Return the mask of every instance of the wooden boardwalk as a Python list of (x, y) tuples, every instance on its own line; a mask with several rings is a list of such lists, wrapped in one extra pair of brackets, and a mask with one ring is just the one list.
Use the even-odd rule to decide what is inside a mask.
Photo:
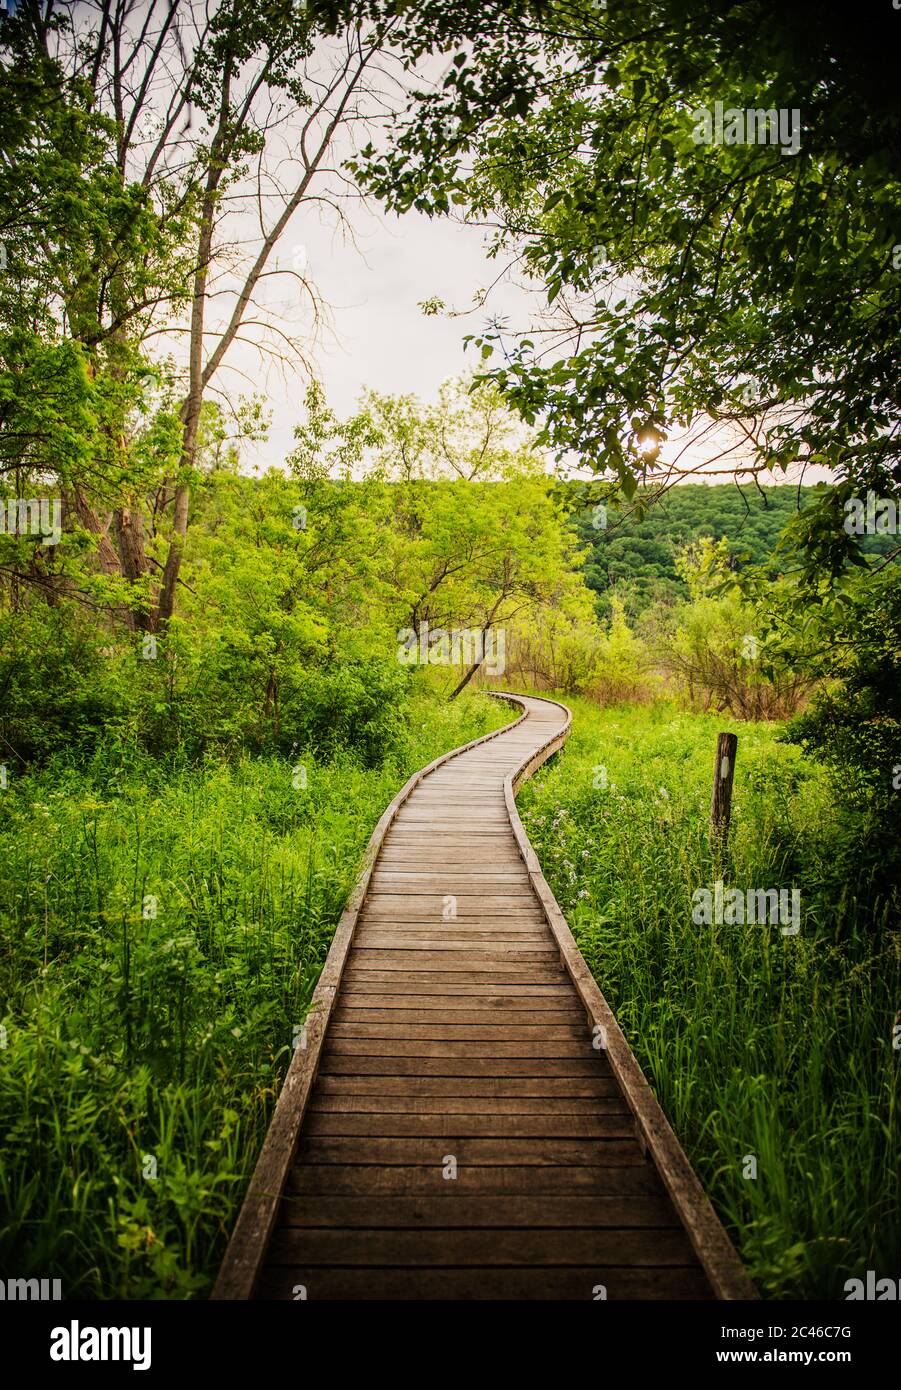
[(516, 786), (561, 745), (569, 729), (569, 711), (553, 701), (515, 697), (524, 713), (504, 730), (446, 756), (414, 777), (388, 808), (373, 836), (360, 882), (340, 923), (319, 987), (214, 1291), (214, 1298), (315, 1299), (567, 1299), (752, 1298), (753, 1288), (571, 937), (522, 828), (513, 799)]

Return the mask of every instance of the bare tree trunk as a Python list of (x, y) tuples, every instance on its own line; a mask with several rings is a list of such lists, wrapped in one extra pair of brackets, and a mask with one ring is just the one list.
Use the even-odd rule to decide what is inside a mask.
[[(162, 627), (172, 618), (175, 605), (175, 597), (186, 540), (190, 502), (190, 486), (186, 483), (180, 483), (176, 488), (173, 518), (173, 530), (168, 551), (161, 584), (160, 596), (154, 626)], [(186, 449), (194, 446), (186, 444)], [(193, 435), (196, 440), (196, 427)]]
[(483, 664), (483, 657), (469, 668), (449, 698), (452, 701), (463, 691)]
[[(247, 274), (227, 326), (204, 364), (204, 336), (207, 278), (212, 256), (218, 189), (229, 159), (229, 142), (236, 138), (230, 129), (231, 53), (226, 59), (217, 132), (211, 144), (210, 161), (201, 220), (191, 319), (189, 359), (189, 392), (182, 411), (183, 435), (181, 467), (184, 472), (193, 466), (203, 395), (240, 329), (256, 287), (281, 236), (304, 199), (346, 113), (348, 105), (375, 49), (348, 54), (347, 61), (330, 90), (337, 91), (343, 83), (345, 87), (313, 153), (304, 157), (304, 168), (301, 178), (265, 237), (255, 260)], [(172, 616), (187, 532), (190, 502), (190, 483), (181, 480), (176, 487), (172, 534), (163, 575), (156, 624), (163, 627)], [(250, 110), (250, 98), (244, 100), (239, 125), (246, 123)], [(256, 86), (262, 86), (267, 68), (263, 68)], [(310, 116), (303, 132), (302, 144), (312, 120)]]
[[(224, 168), (220, 159), (228, 116), (231, 85), (231, 56), (229, 52), (223, 79), (218, 128), (212, 142), (198, 242), (198, 257), (194, 275), (189, 354), (189, 391), (182, 409), (182, 449), (180, 465), (183, 474), (193, 466), (204, 389), (203, 350), (207, 279), (213, 242), (216, 193)], [(165, 626), (172, 617), (180, 569), (186, 541), (190, 504), (190, 485), (182, 475), (176, 485), (171, 538), (163, 574), (155, 624), (159, 628)]]
[(453, 701), (467, 686), (484, 663), (485, 655), (486, 638), (492, 627), (495, 616), (500, 605), (501, 599), (497, 600), (485, 624), (481, 629), (481, 637), (480, 646), (481, 654), (478, 660), (468, 669), (459, 683), (450, 696), (448, 700)]
[(77, 484), (70, 490), (63, 490), (63, 504), (72, 510), (83, 527), (96, 537), (98, 542), (97, 551), (101, 571), (108, 575), (121, 575), (121, 566), (115, 549), (108, 537), (108, 523), (102, 523), (93, 508), (84, 496)]
[[(144, 542), (144, 524), (141, 509), (125, 506), (117, 509), (114, 514), (118, 552), (123, 575), (132, 584), (146, 576), (149, 567)], [(134, 615), (134, 625), (143, 631), (149, 632), (154, 630), (154, 614), (150, 611), (136, 611)]]

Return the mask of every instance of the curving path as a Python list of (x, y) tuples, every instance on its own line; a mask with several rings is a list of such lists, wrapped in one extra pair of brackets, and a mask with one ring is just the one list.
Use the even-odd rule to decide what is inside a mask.
[(524, 713), (505, 729), (447, 755), (411, 779), (386, 812), (373, 835), (361, 879), (342, 919), (217, 1283), (216, 1298), (319, 1299), (578, 1299), (755, 1297), (754, 1290), (578, 950), (522, 829), (513, 798), (516, 785), (563, 744), (570, 712), (551, 700), (508, 696)]

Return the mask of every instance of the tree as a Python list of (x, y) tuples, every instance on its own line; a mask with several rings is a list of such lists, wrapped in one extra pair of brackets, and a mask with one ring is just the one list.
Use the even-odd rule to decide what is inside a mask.
[[(750, 473), (784, 468), (797, 459), (831, 467), (841, 487), (809, 520), (803, 540), (811, 564), (839, 569), (856, 554), (855, 541), (841, 529), (842, 504), (855, 489), (895, 490), (901, 481), (897, 394), (901, 288), (896, 242), (901, 206), (901, 114), (888, 56), (897, 37), (890, 8), (875, 9), (862, 24), (855, 12), (810, 3), (778, 8), (761, 0), (723, 8), (703, 0), (657, 0), (592, 7), (568, 3), (455, 8), (455, 23), (472, 41), (456, 56), (440, 93), (417, 101), (384, 147), (367, 149), (355, 166), (358, 179), (393, 206), (493, 222), (496, 252), (513, 256), (546, 290), (548, 312), (536, 327), (513, 338), (496, 326), (475, 338), (491, 376), (528, 422), (542, 422), (544, 441), (613, 478), (630, 499), (640, 479), (660, 478), (659, 450), (670, 431), (706, 421), (732, 430), (722, 468)], [(738, 111), (799, 112), (800, 137), (758, 142), (707, 141), (703, 116), (719, 102)], [(519, 42), (520, 62), (514, 79), (506, 62), (511, 42)], [(446, 38), (433, 16), (431, 40), (440, 47)]]
[[(90, 11), (70, 0), (57, 5), (32, 0), (2, 25), (15, 147), (12, 185), (19, 198), (11, 229), (34, 220), (42, 240), (39, 343), (55, 342), (57, 357), (87, 379), (72, 396), (88, 403), (73, 445), (81, 474), (71, 489), (72, 511), (95, 540), (101, 570), (130, 584), (135, 619), (149, 630), (166, 624), (173, 614), (188, 527), (203, 405), (226, 364), (232, 344), (249, 337), (261, 351), (295, 366), (304, 359), (294, 324), (283, 325), (262, 292), (278, 276), (302, 295), (318, 315), (319, 300), (297, 247), (289, 265), (278, 264), (275, 251), (299, 209), (314, 201), (338, 208), (347, 183), (330, 158), (337, 131), (353, 129), (379, 107), (366, 78), (385, 49), (391, 26), (348, 24), (338, 40), (325, 42), (309, 9), (295, 0), (270, 0), (260, 8), (229, 0), (211, 9), (191, 0), (115, 4), (105, 0)], [(173, 459), (171, 429), (159, 454), (143, 446), (144, 387), (163, 376), (174, 388), (179, 441)], [(167, 519), (167, 544), (158, 579), (149, 582), (156, 559), (147, 553), (143, 513), (149, 489), (156, 519)], [(57, 407), (47, 371), (29, 382), (44, 387), (45, 402), (32, 409), (31, 434), (40, 439), (42, 419)], [(180, 366), (170, 358), (151, 368), (151, 347), (159, 338), (186, 342)], [(21, 298), (37, 278), (34, 270), (16, 290), (19, 317), (29, 317)], [(106, 472), (93, 478), (84, 456), (103, 455)], [(8, 367), (13, 378), (26, 370), (21, 353)], [(54, 446), (43, 451), (50, 471), (65, 481), (53, 462)], [(95, 399), (106, 407), (102, 420), (91, 413)], [(136, 458), (154, 466), (139, 473)]]
[(327, 406), (320, 387), (310, 388), (306, 421), (296, 430), (298, 445), (289, 460), (296, 474), (324, 488), (330, 472), (344, 479), (364, 477), (379, 486), (385, 529), (375, 544), (376, 570), (391, 624), (399, 633), (430, 633), (429, 660), (443, 659), (442, 643), (447, 634), (463, 630), (476, 634), (474, 654), (451, 694), (457, 696), (483, 666), (488, 643), (496, 632), (513, 633), (541, 621), (546, 612), (579, 596), (583, 613), (591, 611), (587, 593), (577, 572), (578, 551), (540, 453), (489, 384), (469, 394), (465, 383), (445, 383), (434, 406), (424, 405), (413, 396), (394, 398), (367, 392), (359, 412), (341, 422)]

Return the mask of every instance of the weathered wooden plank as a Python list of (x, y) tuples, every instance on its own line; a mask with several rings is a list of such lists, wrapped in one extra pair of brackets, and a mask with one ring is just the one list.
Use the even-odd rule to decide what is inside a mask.
[(355, 1056), (359, 1058), (386, 1058), (415, 1057), (423, 1059), (473, 1060), (490, 1058), (494, 1060), (510, 1059), (531, 1060), (574, 1059), (593, 1058), (590, 1045), (567, 1039), (548, 1039), (535, 1042), (527, 1040), (519, 1041), (455, 1041), (449, 1038), (437, 1041), (392, 1039), (348, 1038), (337, 1035), (333, 1037), (330, 1030), (329, 1051), (334, 1056)]
[(619, 1138), (602, 1139), (504, 1138), (454, 1137), (451, 1145), (447, 1137), (309, 1137), (303, 1131), (296, 1155), (300, 1162), (355, 1164), (435, 1164), (439, 1169), (445, 1165), (445, 1155), (452, 1154), (458, 1164), (550, 1166), (629, 1165), (642, 1166), (645, 1161), (635, 1140)]
[(511, 876), (530, 885), (528, 871), (514, 844), (487, 849), (483, 846), (415, 846), (408, 843), (393, 845), (379, 856), (374, 871), (380, 874), (414, 874), (447, 876), (455, 873), (461, 877), (489, 877), (496, 875), (506, 883)]
[(496, 832), (483, 831), (472, 834), (464, 830), (437, 831), (433, 834), (427, 829), (402, 831), (391, 842), (387, 852), (393, 855), (416, 855), (420, 862), (441, 864), (442, 856), (462, 855), (466, 864), (507, 862), (521, 867), (522, 861), (516, 841), (509, 829)]
[(463, 939), (470, 937), (499, 940), (513, 937), (515, 943), (524, 944), (522, 938), (537, 938), (545, 947), (554, 941), (543, 922), (522, 921), (515, 917), (510, 917), (489, 926), (482, 920), (468, 918), (442, 922), (399, 919), (390, 920), (375, 919), (360, 926), (357, 944), (363, 946), (362, 931), (399, 934), (405, 941), (437, 934), (446, 939), (451, 935)]
[[(354, 947), (352, 953), (354, 964), (361, 969), (369, 968), (442, 972), (447, 971), (466, 974), (470, 971), (483, 972), (499, 979), (507, 975), (552, 981), (554, 977), (549, 959), (557, 960), (546, 953), (524, 952), (509, 948), (498, 947), (490, 953), (477, 951), (465, 952), (417, 951), (413, 949), (376, 949), (365, 947)], [(531, 976), (523, 974), (530, 965), (534, 968)]]
[[(665, 1197), (661, 1180), (653, 1167), (647, 1163), (643, 1165), (577, 1166), (460, 1166), (452, 1185), (457, 1198), (475, 1194), (526, 1196), (539, 1199), (566, 1195), (589, 1194), (620, 1199), (624, 1197)], [(441, 1165), (326, 1164), (301, 1163), (292, 1168), (286, 1187), (286, 1200), (314, 1196), (360, 1195), (373, 1202), (392, 1195), (428, 1195), (438, 1202), (445, 1197), (450, 1183), (444, 1179)]]
[(450, 792), (433, 795), (423, 794), (411, 798), (405, 810), (405, 820), (420, 819), (450, 819), (468, 823), (470, 819), (495, 821), (506, 826), (507, 820), (502, 790), (498, 793), (468, 793), (455, 794)]
[[(383, 920), (399, 919), (454, 920), (445, 915), (449, 910), (442, 893), (400, 893), (378, 890), (367, 893), (365, 908), (368, 918)], [(470, 896), (457, 896), (456, 919), (487, 917), (498, 919), (509, 916), (539, 921), (542, 915), (531, 905), (532, 899), (519, 900), (506, 894), (483, 893)]]
[(506, 899), (522, 899), (527, 902), (535, 901), (528, 875), (524, 867), (504, 872), (496, 869), (479, 873), (424, 870), (412, 867), (404, 870), (380, 868), (371, 877), (370, 896), (382, 893), (453, 894), (460, 896), (478, 896), (481, 900), (487, 895), (498, 895)]
[(494, 830), (508, 843), (507, 837), (509, 832), (505, 816), (490, 816), (461, 809), (459, 817), (452, 817), (446, 807), (442, 812), (432, 815), (411, 813), (398, 823), (399, 830), (412, 829), (437, 833), (449, 832), (488, 833)]
[(471, 825), (470, 818), (460, 818), (444, 829), (426, 824), (394, 824), (386, 843), (391, 848), (416, 844), (439, 847), (446, 846), (456, 847), (472, 845), (488, 850), (506, 846), (516, 848), (516, 841), (509, 823), (505, 822), (478, 829)]
[(345, 1051), (330, 1050), (322, 1059), (320, 1073), (357, 1076), (490, 1077), (538, 1077), (546, 1079), (569, 1077), (595, 1078), (599, 1074), (600, 1064), (592, 1058), (579, 1056), (526, 1058), (518, 1057), (487, 1057), (474, 1055), (468, 1049), (463, 1056), (384, 1055), (364, 1054), (349, 1049)]
[(480, 952), (482, 942), (494, 942), (502, 947), (527, 947), (557, 955), (551, 932), (533, 922), (517, 922), (516, 917), (490, 927), (469, 917), (463, 920), (457, 917), (451, 922), (392, 922), (376, 917), (374, 921), (365, 923), (360, 928), (356, 944), (360, 947), (373, 947), (375, 941), (386, 942), (391, 939), (393, 945), (381, 944), (383, 951), (421, 951), (424, 942), (429, 940), (441, 942), (456, 941), (463, 948), (467, 941)]
[(489, 1096), (356, 1094), (352, 1091), (321, 1090), (318, 1084), (306, 1113), (376, 1114), (385, 1116), (392, 1114), (438, 1115), (446, 1118), (453, 1115), (530, 1115), (544, 1117), (567, 1115), (590, 1117), (595, 1114), (610, 1115), (631, 1115), (622, 1097), (561, 1097), (557, 1095), (503, 1097)]
[(473, 930), (466, 934), (449, 930), (443, 934), (438, 927), (402, 931), (386, 924), (387, 929), (379, 930), (375, 925), (359, 933), (359, 945), (360, 949), (442, 952), (452, 951), (472, 953), (479, 952), (495, 953), (502, 948), (530, 960), (556, 959), (556, 952), (548, 936), (542, 933), (525, 934), (513, 932)]
[(467, 929), (516, 934), (518, 927), (532, 933), (541, 932), (544, 942), (554, 945), (552, 935), (546, 931), (546, 923), (529, 910), (520, 914), (492, 915), (472, 911), (447, 920), (437, 919), (434, 914), (430, 916), (397, 914), (393, 916), (369, 916), (369, 907), (359, 917), (360, 924), (382, 931), (395, 929), (399, 931), (430, 929), (444, 934), (451, 929)]
[(415, 819), (396, 820), (392, 826), (390, 843), (434, 833), (439, 840), (450, 837), (456, 838), (491, 837), (484, 843), (493, 843), (495, 838), (509, 842), (510, 827), (505, 817), (494, 817), (480, 830), (477, 824), (485, 819), (481, 814), (477, 816), (471, 808), (458, 807), (452, 813), (449, 809), (437, 818), (439, 826), (444, 820), (450, 823), (446, 830), (435, 829), (434, 824), (417, 823)]
[(510, 770), (518, 765), (520, 758), (515, 750), (510, 750), (510, 756), (487, 765), (483, 770), (485, 780), (481, 782), (473, 782), (472, 777), (464, 771), (456, 773), (454, 777), (433, 785), (429, 782), (423, 783), (416, 799), (440, 802), (445, 797), (460, 799), (471, 797), (489, 801), (503, 795), (503, 783)]
[(479, 1025), (514, 1027), (533, 1022), (535, 1026), (566, 1024), (584, 1030), (584, 1014), (577, 1008), (558, 1010), (522, 1008), (512, 1009), (502, 1007), (479, 1009), (448, 1008), (446, 999), (440, 1000), (436, 1006), (422, 1007), (422, 997), (417, 998), (417, 1008), (382, 1006), (368, 1008), (359, 1006), (359, 998), (371, 999), (375, 996), (345, 995), (342, 991), (341, 1006), (333, 1015), (335, 1023), (430, 1023), (434, 1025), (444, 1023), (448, 1026)]
[[(477, 914), (443, 919), (399, 916), (395, 917), (369, 916), (360, 922), (360, 933), (364, 930), (383, 936), (396, 934), (400, 936), (399, 949), (411, 949), (416, 938), (434, 937), (444, 941), (454, 938), (476, 942), (480, 940), (497, 941), (505, 946), (527, 944), (526, 937), (557, 956), (558, 952), (552, 936), (547, 930), (546, 924), (529, 918), (522, 919), (515, 915), (486, 918)], [(361, 936), (357, 943), (361, 948), (365, 945)]]
[(528, 964), (551, 964), (557, 958), (553, 948), (543, 944), (524, 943), (513, 935), (508, 942), (492, 935), (485, 939), (441, 937), (417, 939), (413, 936), (390, 936), (386, 933), (377, 933), (371, 941), (363, 940), (358, 949), (372, 954), (393, 957), (401, 954), (415, 959), (418, 955), (431, 961), (449, 960), (457, 969), (462, 962), (474, 965), (490, 962), (493, 968), (495, 963), (521, 961)]
[(457, 1191), (456, 1183), (448, 1182), (444, 1193), (380, 1197), (376, 1202), (370, 1196), (304, 1196), (286, 1202), (279, 1221), (287, 1227), (302, 1228), (377, 1229), (381, 1228), (418, 1229), (451, 1226), (470, 1229), (507, 1227), (554, 1228), (678, 1228), (679, 1223), (668, 1199), (657, 1197), (600, 1197), (595, 1195), (535, 1196), (474, 1195)]
[[(456, 852), (456, 862), (441, 862), (437, 853), (411, 855), (400, 859), (394, 850), (379, 857), (372, 877), (399, 878), (405, 888), (431, 878), (441, 878), (442, 883), (450, 878), (459, 878), (469, 891), (485, 892), (485, 880), (496, 879), (501, 886), (498, 891), (504, 893), (509, 884), (525, 884), (530, 895), (533, 889), (526, 865), (511, 852), (507, 863), (499, 863), (495, 856), (480, 863), (472, 859), (466, 848)], [(426, 892), (438, 891), (425, 887)]]
[(440, 1138), (450, 1145), (461, 1139), (479, 1138), (503, 1140), (508, 1139), (548, 1138), (555, 1140), (582, 1139), (612, 1140), (635, 1138), (635, 1123), (631, 1113), (609, 1115), (593, 1110), (588, 1115), (553, 1114), (527, 1115), (498, 1112), (473, 1114), (428, 1112), (417, 1114), (391, 1112), (371, 1113), (326, 1111), (310, 1108), (306, 1115), (304, 1133), (311, 1139), (328, 1137), (417, 1138)]
[[(417, 968), (408, 961), (399, 965), (394, 958), (398, 953), (367, 952), (368, 961), (352, 965), (354, 988), (363, 988), (370, 984), (386, 984), (392, 992), (424, 986), (431, 992), (440, 992), (455, 986), (460, 987), (485, 988), (494, 992), (515, 989), (551, 989), (559, 984), (562, 973), (556, 962), (546, 967), (527, 962), (513, 963), (502, 971), (474, 967), (461, 970), (458, 963), (443, 956), (438, 965), (427, 963), (425, 969)], [(383, 966), (380, 959), (386, 957)]]
[(385, 994), (381, 991), (353, 990), (342, 990), (340, 1008), (355, 1016), (373, 1011), (431, 1013), (439, 1012), (451, 1016), (457, 1013), (483, 1013), (487, 1015), (504, 1015), (508, 1013), (541, 1019), (548, 1015), (556, 1016), (557, 1021), (584, 1019), (584, 1011), (573, 1000), (546, 992), (546, 997), (523, 998), (519, 995), (497, 991), (486, 994), (414, 994)]
[(475, 785), (463, 780), (449, 781), (439, 787), (425, 789), (417, 793), (410, 801), (411, 807), (415, 805), (440, 806), (446, 805), (454, 807), (454, 815), (460, 807), (504, 806), (503, 790), (504, 771), (500, 769), (492, 778), (491, 785)]
[(585, 1036), (585, 1026), (568, 1023), (559, 1023), (542, 1026), (527, 1022), (508, 1022), (493, 1020), (485, 1024), (465, 1022), (453, 1023), (441, 1018), (427, 1023), (396, 1021), (349, 1021), (334, 1019), (330, 1033), (330, 1040), (378, 1039), (388, 1041), (417, 1041), (466, 1043), (480, 1041), (509, 1041), (513, 1043), (528, 1041), (554, 1043), (566, 1040), (581, 1043)]
[(356, 1232), (319, 1228), (300, 1229), (284, 1226), (274, 1231), (270, 1252), (271, 1262), (312, 1268), (316, 1265), (450, 1267), (513, 1265), (596, 1266), (612, 1262), (629, 1267), (690, 1266), (693, 1262), (693, 1252), (683, 1228), (617, 1228), (520, 1230), (516, 1229), (372, 1230), (363, 1241)]
[[(385, 1008), (392, 1006), (386, 1001), (416, 998), (416, 1007), (431, 1007), (434, 1000), (436, 1007), (462, 1007), (469, 1007), (465, 1000), (479, 1001), (471, 1007), (486, 1007), (502, 1002), (516, 1008), (562, 1008), (578, 1002), (568, 981), (554, 984), (500, 983), (448, 983), (445, 976), (437, 980), (426, 974), (417, 979), (399, 977), (392, 972), (358, 972), (348, 969), (341, 997), (346, 1003), (349, 996), (366, 997), (373, 995), (384, 1001)], [(409, 1001), (402, 1007), (410, 1007)]]
[(530, 900), (518, 898), (501, 908), (485, 909), (478, 896), (436, 895), (437, 901), (447, 903), (440, 911), (434, 906), (426, 909), (420, 900), (414, 901), (392, 893), (390, 904), (381, 892), (368, 900), (360, 915), (361, 922), (368, 916), (372, 922), (390, 925), (414, 925), (421, 923), (430, 926), (439, 923), (449, 925), (457, 923), (472, 926), (515, 928), (517, 924), (527, 925), (530, 930), (542, 929), (551, 940), (546, 921)]
[(330, 1074), (320, 1071), (313, 1098), (352, 1097), (370, 1100), (380, 1098), (386, 1102), (396, 1099), (401, 1102), (418, 1098), (445, 1102), (477, 1104), (480, 1099), (556, 1101), (563, 1105), (575, 1100), (620, 1101), (620, 1092), (612, 1077), (599, 1074), (590, 1078), (555, 1074), (540, 1077), (499, 1075), (455, 1076), (399, 1075), (356, 1075)]

